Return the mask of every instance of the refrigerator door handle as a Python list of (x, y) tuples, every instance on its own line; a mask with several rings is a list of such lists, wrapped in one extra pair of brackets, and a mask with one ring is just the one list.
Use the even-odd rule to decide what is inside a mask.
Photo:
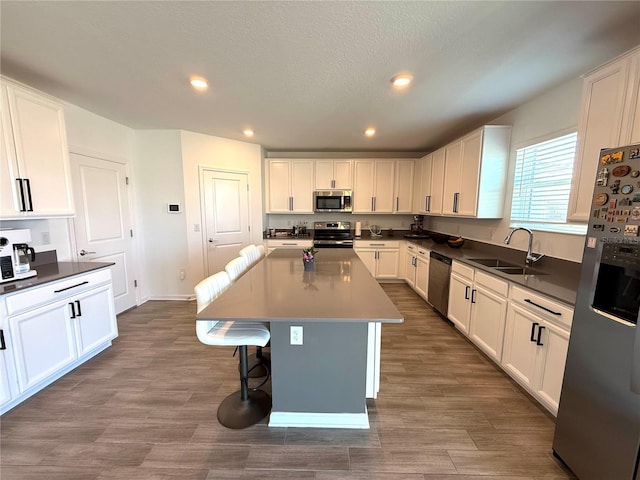
[(631, 391), (636, 394), (640, 395), (640, 328), (637, 324), (634, 328), (635, 330), (635, 335), (633, 351), (631, 361), (631, 377), (630, 381)]

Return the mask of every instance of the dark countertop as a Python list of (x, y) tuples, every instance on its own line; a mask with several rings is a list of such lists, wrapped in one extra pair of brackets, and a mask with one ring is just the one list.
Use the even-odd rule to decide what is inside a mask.
[(537, 292), (564, 303), (574, 306), (579, 282), (581, 264), (551, 257), (544, 257), (532, 267), (539, 275), (510, 275), (480, 264), (470, 259), (497, 258), (516, 265), (525, 267), (526, 252), (509, 248), (469, 240), (465, 239), (464, 245), (460, 248), (452, 248), (446, 244), (437, 244), (429, 239), (425, 240), (405, 239), (415, 244), (436, 252), (455, 260), (465, 263), (474, 268)]
[(58, 262), (54, 263), (43, 264), (32, 267), (37, 270), (37, 276), (21, 280), (9, 282), (1, 285), (0, 295), (8, 294), (34, 287), (76, 275), (93, 271), (113, 265), (115, 263), (99, 262)]

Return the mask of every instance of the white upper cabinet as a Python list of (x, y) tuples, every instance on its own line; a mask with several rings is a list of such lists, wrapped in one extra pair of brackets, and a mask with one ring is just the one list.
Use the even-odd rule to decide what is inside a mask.
[(267, 176), (266, 187), (267, 213), (313, 213), (313, 181), (314, 165), (312, 160), (268, 159), (266, 168)]
[(414, 160), (397, 160), (395, 170), (396, 174), (394, 190), (395, 188), (395, 198), (394, 213), (412, 213), (413, 209), (413, 201), (414, 169)]
[(414, 163), (412, 159), (370, 159), (366, 160), (355, 160), (354, 167), (353, 213), (412, 213), (413, 209)]
[(1, 86), (1, 118), (0, 189), (1, 193), (0, 218), (10, 218), (72, 216), (74, 212), (71, 184), (69, 157), (63, 109), (61, 104), (43, 94), (2, 79)]
[(333, 189), (344, 190), (348, 190), (352, 189), (353, 183), (352, 177), (353, 165), (353, 160), (337, 159), (335, 160), (325, 159), (315, 161), (315, 190), (329, 190)]
[(598, 164), (600, 149), (640, 142), (640, 47), (635, 49), (591, 72), (584, 77), (580, 117), (578, 131), (578, 141), (569, 207), (568, 218), (574, 221), (588, 221)]
[(429, 154), (417, 161), (416, 176), (414, 190), (416, 194), (414, 197), (414, 211), (420, 214), (442, 214), (442, 202), (444, 183), (445, 159), (445, 149), (443, 148), (431, 154)]
[(395, 174), (395, 160), (355, 160), (354, 165), (353, 213), (393, 213), (395, 206), (394, 186)]
[[(511, 126), (490, 126), (483, 127), (448, 145), (444, 149), (445, 162), (442, 203), (442, 215), (448, 215), (481, 218), (501, 218), (503, 211), (505, 183), (509, 153)], [(434, 169), (432, 165), (432, 186), (434, 177)]]

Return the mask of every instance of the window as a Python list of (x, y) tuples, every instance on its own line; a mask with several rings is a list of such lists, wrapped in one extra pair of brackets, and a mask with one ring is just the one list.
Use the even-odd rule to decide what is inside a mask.
[(581, 223), (567, 223), (567, 213), (572, 180), (573, 167), (575, 156), (577, 134), (576, 132), (532, 145), (517, 150), (511, 213), (511, 227), (520, 227), (562, 233), (585, 234), (588, 225)]

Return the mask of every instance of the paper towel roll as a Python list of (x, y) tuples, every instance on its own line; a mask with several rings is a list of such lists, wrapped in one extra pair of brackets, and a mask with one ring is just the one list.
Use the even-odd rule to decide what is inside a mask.
[(360, 237), (361, 235), (361, 221), (356, 221), (355, 224), (355, 236)]

